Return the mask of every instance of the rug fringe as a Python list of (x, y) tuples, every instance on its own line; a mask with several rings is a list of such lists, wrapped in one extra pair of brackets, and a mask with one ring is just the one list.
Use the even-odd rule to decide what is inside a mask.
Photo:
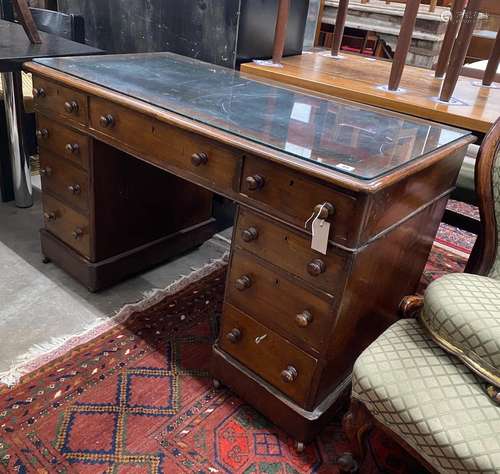
[(202, 279), (226, 265), (230, 252), (226, 252), (220, 259), (212, 259), (202, 267), (198, 269), (193, 268), (190, 274), (184, 275), (163, 289), (154, 289), (144, 293), (144, 298), (137, 302), (125, 305), (110, 318), (100, 318), (83, 330), (80, 334), (64, 336), (52, 339), (46, 343), (33, 346), (28, 352), (17, 358), (9, 370), (0, 373), (0, 384), (5, 384), (10, 388), (16, 385), (23, 376), (54, 360), (78, 346), (87, 342), (99, 336), (115, 326), (125, 323), (133, 313), (146, 310), (171, 295), (182, 290), (191, 284)]

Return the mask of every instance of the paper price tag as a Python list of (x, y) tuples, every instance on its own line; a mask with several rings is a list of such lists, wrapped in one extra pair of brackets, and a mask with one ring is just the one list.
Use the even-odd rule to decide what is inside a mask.
[(311, 248), (325, 255), (327, 254), (328, 245), (330, 228), (330, 223), (322, 219), (317, 218), (313, 221), (312, 226), (312, 241)]

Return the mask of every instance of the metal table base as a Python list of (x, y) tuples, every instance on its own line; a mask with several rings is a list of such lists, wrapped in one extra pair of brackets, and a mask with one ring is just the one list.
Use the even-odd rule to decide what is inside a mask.
[(23, 117), (24, 113), (23, 106), (23, 101), (22, 78), (20, 71), (2, 73), (2, 78), (6, 119), (8, 130), (8, 135), (14, 192), (16, 206), (23, 208), (29, 207), (33, 205), (33, 200), (31, 179), (30, 162), (26, 149), (24, 134)]

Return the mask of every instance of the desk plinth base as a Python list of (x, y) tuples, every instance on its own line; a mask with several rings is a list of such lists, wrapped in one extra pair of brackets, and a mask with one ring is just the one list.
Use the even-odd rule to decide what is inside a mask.
[(213, 217), (206, 221), (191, 227), (133, 249), (95, 263), (91, 262), (76, 252), (46, 229), (40, 229), (41, 239), (41, 248), (43, 256), (53, 262), (68, 273), (92, 292), (96, 292), (111, 286), (126, 278), (155, 266), (168, 259), (200, 245), (211, 238), (216, 232), (216, 222)]
[(216, 343), (213, 347), (211, 373), (214, 379), (219, 381), (232, 390), (261, 413), (291, 436), (296, 442), (305, 443), (311, 442), (334, 416), (347, 406), (349, 398), (351, 377), (346, 378), (340, 386), (312, 412), (304, 410), (283, 395), (277, 390), (218, 347)]

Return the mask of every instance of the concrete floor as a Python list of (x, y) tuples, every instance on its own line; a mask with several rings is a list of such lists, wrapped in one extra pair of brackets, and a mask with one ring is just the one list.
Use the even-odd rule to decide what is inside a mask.
[(53, 264), (43, 265), (40, 252), (38, 231), (42, 224), (42, 216), (39, 191), (35, 190), (35, 205), (29, 209), (17, 209), (13, 203), (0, 203), (0, 379), (14, 366), (60, 345), (71, 336), (80, 334), (110, 318), (126, 304), (138, 301), (153, 289), (166, 287), (172, 282), (211, 261), (221, 257), (229, 248), (230, 229), (219, 234), (196, 250), (172, 260), (161, 266), (97, 294), (92, 294)]

